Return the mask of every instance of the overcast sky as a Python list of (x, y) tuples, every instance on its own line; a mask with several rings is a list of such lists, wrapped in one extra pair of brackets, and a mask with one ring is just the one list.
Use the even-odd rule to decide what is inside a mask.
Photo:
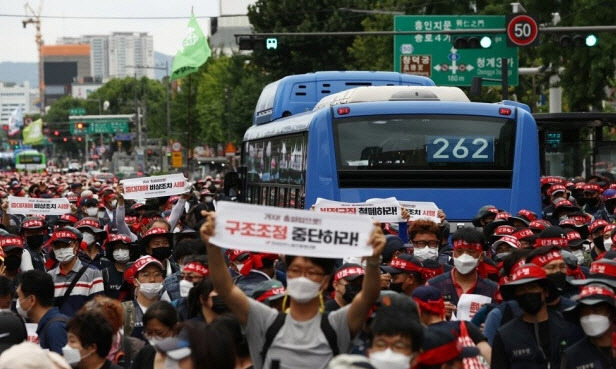
[[(47, 0), (43, 2), (42, 15), (47, 16), (81, 17), (86, 16), (111, 17), (160, 17), (189, 16), (192, 6), (196, 16), (217, 16), (220, 12), (218, 4), (222, 3), (222, 14), (245, 14), (247, 5), (251, 0), (81, 0)], [(172, 55), (176, 52), (188, 19), (141, 20), (95, 19), (43, 18), (41, 28), (45, 44), (55, 44), (57, 39), (64, 36), (80, 36), (86, 34), (109, 34), (113, 32), (146, 32), (153, 35), (155, 51)], [(24, 0), (0, 0), (0, 14), (20, 15), (20, 17), (0, 16), (0, 61), (27, 62), (36, 62), (38, 58), (35, 41), (35, 27), (31, 24), (24, 29), (21, 21), (25, 19)], [(208, 19), (201, 18), (197, 20), (207, 35)], [(37, 11), (40, 0), (30, 0), (30, 5)]]

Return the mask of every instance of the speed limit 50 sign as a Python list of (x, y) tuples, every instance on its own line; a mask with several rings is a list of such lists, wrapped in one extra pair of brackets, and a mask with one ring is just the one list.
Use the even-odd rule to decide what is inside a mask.
[(511, 14), (507, 16), (506, 29), (508, 46), (530, 46), (535, 44), (538, 42), (539, 30), (538, 24), (535, 18), (527, 14)]

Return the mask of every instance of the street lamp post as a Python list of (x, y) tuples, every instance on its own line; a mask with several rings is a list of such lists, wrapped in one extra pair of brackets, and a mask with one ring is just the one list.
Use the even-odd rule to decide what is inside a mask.
[[(129, 65), (125, 66), (128, 68), (133, 68), (135, 71), (135, 79), (136, 77), (136, 69), (144, 69), (165, 70), (165, 75), (166, 106), (166, 118), (167, 132), (167, 136), (166, 140), (168, 145), (170, 137), (171, 126), (170, 121), (170, 91), (169, 74), (169, 70), (168, 61), (166, 61), (164, 67), (160, 66)], [(138, 122), (138, 129), (139, 145), (139, 149), (142, 149), (141, 144), (141, 128), (139, 119), (137, 116)], [(163, 154), (162, 157), (166, 157)]]

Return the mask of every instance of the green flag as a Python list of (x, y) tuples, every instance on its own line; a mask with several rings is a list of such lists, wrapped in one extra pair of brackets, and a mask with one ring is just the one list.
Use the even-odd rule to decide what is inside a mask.
[(41, 144), (44, 138), (42, 130), (42, 123), (43, 125), (42, 119), (38, 119), (23, 129), (23, 144), (27, 144), (36, 145)]
[(180, 49), (173, 59), (172, 71), (170, 79), (174, 80), (196, 72), (201, 65), (206, 62), (211, 55), (211, 51), (206, 39), (195, 17), (191, 13), (191, 17), (185, 32)]

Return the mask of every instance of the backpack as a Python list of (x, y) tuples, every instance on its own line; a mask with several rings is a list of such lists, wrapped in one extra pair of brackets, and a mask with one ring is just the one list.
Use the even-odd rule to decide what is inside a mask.
[[(284, 324), (287, 315), (283, 312), (279, 312), (274, 321), (266, 330), (264, 344), (260, 353), (264, 366), (267, 354), (276, 336)], [(321, 320), (320, 327), (332, 351), (334, 357), (339, 354), (339, 348), (337, 342), (337, 335), (330, 323), (328, 318), (329, 312), (326, 312), (321, 315)], [(272, 368), (279, 366), (279, 363), (273, 361)]]
[(123, 313), (124, 329), (124, 335), (129, 337), (132, 336), (133, 330), (135, 323), (135, 307), (132, 301), (126, 301), (122, 302), (124, 314)]

